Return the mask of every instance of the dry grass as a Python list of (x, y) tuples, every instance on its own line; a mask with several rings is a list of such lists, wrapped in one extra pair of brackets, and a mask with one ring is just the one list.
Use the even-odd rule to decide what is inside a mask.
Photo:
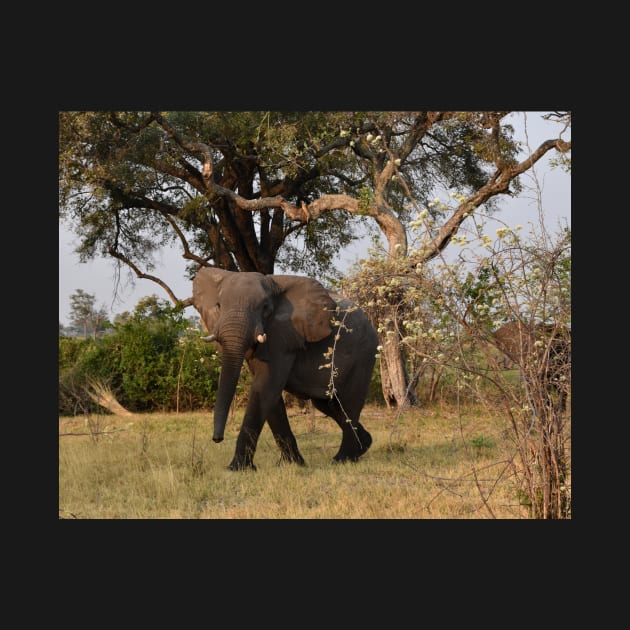
[(507, 424), (499, 415), (492, 416), (480, 408), (461, 410), (444, 406), (398, 414), (375, 407), (365, 409), (361, 420), (373, 437), (373, 446), (358, 463), (339, 465), (331, 462), (342, 438), (338, 427), (324, 415), (303, 415), (294, 410), (290, 419), (307, 466), (277, 465), (279, 453), (268, 427), (263, 430), (255, 458), (258, 471), (234, 472), (225, 469), (233, 454), (240, 418), (229, 420), (224, 442), (215, 445), (211, 440), (212, 418), (210, 413), (162, 414), (81, 418), (60, 418), (59, 461), (59, 516), (65, 518), (134, 519), (448, 519), (527, 518), (527, 510), (519, 504), (513, 465), (517, 466)]
[(86, 390), (90, 398), (105, 409), (109, 410), (112, 414), (129, 417), (135, 415), (129, 411), (118, 402), (110, 387), (103, 383), (97, 380), (91, 379), (88, 383)]

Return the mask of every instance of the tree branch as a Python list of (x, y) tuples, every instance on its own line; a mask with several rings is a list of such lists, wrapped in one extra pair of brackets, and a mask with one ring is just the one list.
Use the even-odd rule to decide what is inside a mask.
[(150, 125), (155, 119), (154, 113), (149, 114), (140, 124), (136, 125), (125, 123), (118, 118), (118, 112), (110, 112), (109, 117), (113, 124), (117, 127), (123, 129), (127, 129), (135, 132), (139, 132)]
[(280, 206), (291, 220), (306, 222), (318, 219), (323, 213), (335, 210), (343, 210), (354, 214), (370, 216), (376, 221), (388, 240), (390, 256), (406, 252), (406, 233), (400, 222), (391, 210), (382, 205), (372, 204), (364, 208), (360, 206), (358, 200), (348, 195), (342, 194), (325, 194), (306, 206), (302, 201), (302, 207), (298, 208), (282, 199)]
[(160, 114), (155, 113), (156, 120), (160, 125), (180, 147), (189, 152), (202, 156), (202, 177), (208, 193), (224, 197), (232, 201), (238, 208), (249, 211), (258, 211), (264, 209), (279, 207), (282, 200), (281, 196), (261, 198), (257, 199), (247, 199), (239, 195), (233, 191), (222, 186), (214, 181), (213, 172), (213, 168), (212, 149), (210, 145), (200, 142), (190, 142), (181, 137), (166, 121)]
[(486, 184), (460, 204), (454, 213), (441, 228), (438, 234), (427, 246), (421, 255), (415, 259), (415, 263), (428, 261), (438, 255), (446, 246), (451, 239), (457, 232), (459, 227), (468, 215), (495, 195), (508, 193), (510, 184), (513, 179), (529, 169), (549, 151), (555, 148), (561, 153), (565, 153), (571, 149), (571, 142), (566, 142), (558, 139), (544, 141), (531, 155), (520, 163), (512, 166), (504, 166), (496, 171)]
[(178, 236), (184, 250), (181, 258), (192, 260), (202, 266), (206, 266), (206, 260), (192, 253), (185, 236), (173, 218), (168, 213), (160, 212), (164, 218), (172, 227)]
[[(185, 139), (157, 112), (152, 112), (152, 117), (181, 148), (190, 153), (200, 157), (202, 164), (201, 176), (205, 187), (204, 194), (210, 198), (218, 196), (229, 200), (239, 209), (252, 212), (279, 207), (291, 221), (305, 224), (318, 219), (323, 213), (338, 210), (373, 217), (387, 238), (390, 256), (405, 254), (407, 250), (407, 239), (405, 230), (396, 216), (385, 204), (383, 194), (377, 195), (376, 202), (366, 207), (360, 206), (358, 200), (346, 194), (325, 194), (307, 205), (302, 201), (300, 207), (294, 206), (280, 195), (248, 199), (215, 182), (211, 145), (201, 142), (192, 142)], [(545, 141), (530, 155), (520, 163), (512, 165), (499, 162), (495, 171), (486, 184), (463, 201), (418, 258), (414, 256), (414, 264), (432, 259), (442, 251), (457, 232), (461, 224), (468, 215), (495, 195), (509, 193), (509, 186), (512, 180), (529, 169), (550, 150), (555, 149), (562, 153), (570, 151), (572, 144), (559, 138)], [(403, 160), (422, 136), (436, 122), (449, 117), (447, 112), (430, 112), (422, 119), (416, 121), (411, 135), (399, 150), (399, 154)], [(160, 285), (175, 303), (190, 304), (192, 299), (178, 300), (168, 286), (158, 278), (141, 272), (132, 262), (112, 248), (110, 254), (122, 261), (134, 270), (138, 278), (150, 279)], [(168, 211), (162, 213), (172, 225), (184, 246), (184, 257), (205, 266), (206, 261), (191, 253), (184, 236), (173, 221), (168, 218)], [(391, 160), (381, 173), (381, 179), (376, 182), (378, 192), (384, 193), (384, 186), (395, 170)], [(355, 152), (368, 158), (374, 157), (367, 146), (359, 148), (358, 144), (354, 146)], [(492, 129), (492, 124), (497, 122), (493, 119), (488, 119), (485, 124)], [(146, 200), (147, 206), (156, 208), (156, 203)], [(187, 181), (194, 185), (189, 176)]]
[(180, 304), (184, 307), (192, 305), (192, 296), (182, 300), (176, 297), (174, 293), (166, 283), (159, 278), (155, 276), (141, 272), (139, 268), (128, 258), (114, 249), (114, 247), (110, 247), (108, 253), (113, 257), (121, 261), (132, 269), (138, 278), (150, 280), (161, 286), (171, 299), (175, 305)]

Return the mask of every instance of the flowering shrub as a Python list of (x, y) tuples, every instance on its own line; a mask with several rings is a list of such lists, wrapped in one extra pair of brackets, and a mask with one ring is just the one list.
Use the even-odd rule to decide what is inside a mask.
[[(571, 308), (571, 232), (565, 228), (553, 237), (542, 227), (527, 238), (522, 236), (522, 226), (501, 226), (492, 232), (487, 229), (489, 219), (474, 208), (450, 242), (460, 249), (448, 261), (443, 255), (428, 261), (424, 255), (426, 245), (436, 232), (436, 212), (448, 212), (448, 206), (436, 198), (417, 214), (409, 226), (413, 238), (407, 256), (383, 256), (373, 251), (343, 282), (343, 290), (365, 309), (381, 336), (380, 357), (392, 346), (403, 350), (411, 388), (425, 401), (435, 400), (440, 380), (447, 385), (441, 392), (460, 401), (473, 400), (504, 408), (522, 466), (515, 474), (534, 517), (566, 517), (570, 512), (570, 467), (565, 448), (570, 435), (570, 413), (565, 404), (571, 381), (570, 338)], [(514, 370), (508, 375), (496, 357), (506, 352), (493, 333), (509, 322), (523, 322), (526, 330), (549, 330), (549, 334), (536, 337), (515, 359), (519, 377), (514, 383)]]

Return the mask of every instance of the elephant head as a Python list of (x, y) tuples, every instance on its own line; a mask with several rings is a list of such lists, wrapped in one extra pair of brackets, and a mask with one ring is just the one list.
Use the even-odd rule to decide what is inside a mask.
[(492, 334), (495, 346), (518, 366), (522, 367), (527, 364), (534, 365), (533, 361), (537, 359), (543, 361), (544, 369), (540, 373), (540, 377), (549, 390), (555, 390), (559, 395), (559, 408), (564, 412), (569, 387), (571, 366), (571, 327), (555, 324), (536, 323), (532, 324), (518, 320), (504, 324)]
[(566, 364), (570, 363), (570, 352), (571, 332), (570, 328), (554, 324), (547, 324), (539, 323), (532, 325), (519, 321), (513, 321), (503, 325), (492, 334), (496, 345), (505, 355), (515, 363), (519, 365), (523, 365), (523, 358), (534, 351), (537, 346), (548, 347), (549, 362), (552, 366), (558, 363)]
[(193, 282), (193, 304), (198, 311), (209, 333), (207, 340), (216, 342), (221, 352), (221, 370), (214, 414), (213, 441), (219, 442), (223, 440), (226, 421), (244, 360), (254, 356), (264, 359), (270, 335), (282, 335), (284, 347), (290, 350), (298, 349), (308, 342), (319, 341), (331, 333), (331, 315), (336, 305), (322, 285), (310, 278), (295, 276), (269, 275), (253, 272), (232, 272), (206, 266), (198, 272)]

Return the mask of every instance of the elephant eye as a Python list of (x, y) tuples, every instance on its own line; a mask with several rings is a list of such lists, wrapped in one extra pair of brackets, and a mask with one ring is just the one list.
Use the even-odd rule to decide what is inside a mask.
[(262, 306), (262, 314), (264, 318), (268, 317), (271, 313), (272, 312), (272, 308), (271, 304), (267, 301), (265, 301)]

